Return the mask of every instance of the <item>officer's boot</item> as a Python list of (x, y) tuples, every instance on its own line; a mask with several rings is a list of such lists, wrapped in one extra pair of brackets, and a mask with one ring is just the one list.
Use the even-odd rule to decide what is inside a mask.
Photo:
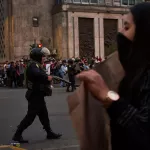
[(66, 92), (71, 92), (69, 91), (70, 85), (70, 84), (68, 84), (67, 87)]
[(18, 128), (12, 139), (14, 141), (21, 143), (28, 143), (28, 141), (23, 139), (22, 134), (23, 130), (19, 129), (19, 126)]
[(75, 88), (75, 86), (73, 84), (72, 87), (70, 88), (72, 88), (71, 92), (74, 92)]
[(51, 129), (45, 129), (45, 130), (47, 133), (47, 139), (58, 139), (63, 135), (60, 134), (58, 134), (54, 133)]

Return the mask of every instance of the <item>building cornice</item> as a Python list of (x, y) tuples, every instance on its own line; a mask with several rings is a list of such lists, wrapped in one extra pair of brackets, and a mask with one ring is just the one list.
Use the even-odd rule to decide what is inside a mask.
[(122, 15), (128, 12), (129, 12), (129, 7), (123, 6), (125, 7), (121, 6), (111, 6), (97, 5), (77, 4), (61, 4), (63, 5), (58, 5), (54, 6), (53, 11), (52, 9), (52, 13), (53, 15), (58, 13), (61, 12), (79, 12), (94, 13), (105, 13), (122, 14)]

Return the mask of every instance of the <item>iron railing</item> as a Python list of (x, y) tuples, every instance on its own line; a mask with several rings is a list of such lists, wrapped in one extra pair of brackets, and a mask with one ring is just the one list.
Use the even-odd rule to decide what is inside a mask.
[(90, 5), (88, 4), (97, 5), (103, 5), (118, 6), (131, 6), (144, 1), (145, 0), (57, 0), (57, 4), (86, 4)]

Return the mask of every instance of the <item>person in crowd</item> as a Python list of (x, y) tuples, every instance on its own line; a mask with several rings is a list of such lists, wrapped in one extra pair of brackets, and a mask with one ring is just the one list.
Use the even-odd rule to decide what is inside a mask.
[(17, 87), (17, 72), (16, 67), (14, 62), (11, 62), (10, 69), (9, 67), (9, 71), (10, 75), (9, 73), (10, 77), (10, 86), (13, 87)]
[[(61, 67), (60, 65), (59, 73), (61, 78), (63, 79), (67, 72), (66, 60), (63, 60), (62, 63)], [(61, 87), (65, 87), (65, 84), (62, 80), (60, 84)]]
[[(63, 78), (65, 77), (67, 79), (68, 74), (67, 70), (68, 60), (70, 59), (62, 60), (57, 60), (53, 58), (50, 57), (48, 60), (44, 61), (43, 66), (46, 71), (47, 69), (47, 74), (53, 75), (56, 76)], [(24, 57), (20, 60), (15, 62), (14, 60), (14, 64), (16, 67), (16, 79), (17, 83), (16, 85), (23, 88), (25, 80), (24, 75), (24, 71), (27, 66), (27, 65), (30, 60), (30, 59), (26, 57)], [(76, 67), (75, 66), (76, 73), (78, 73), (82, 72), (86, 67), (86, 69), (90, 67), (90, 69), (94, 67), (94, 59), (90, 58), (86, 58), (84, 57), (81, 59), (77, 57), (77, 58), (72, 57), (72, 59)], [(8, 61), (4, 63), (5, 81), (5, 85), (9, 86), (11, 87), (10, 70), (10, 64)], [(62, 87), (65, 86), (64, 82), (60, 82), (59, 80), (54, 80), (53, 83), (56, 84), (60, 84)], [(64, 63), (65, 61), (65, 66), (63, 65)], [(50, 65), (50, 69), (49, 67)]]
[(101, 63), (100, 62), (98, 56), (95, 58), (95, 64)]
[(9, 67), (8, 65), (8, 61), (6, 61), (3, 68), (4, 70), (4, 75), (5, 73), (4, 80), (4, 85), (7, 85), (8, 80), (7, 71)]
[(84, 71), (84, 64), (82, 60), (79, 61), (80, 71)]
[(46, 64), (46, 74), (49, 75), (51, 74), (51, 65), (50, 61), (47, 61)]
[(37, 116), (38, 116), (40, 121), (43, 126), (43, 129), (46, 131), (47, 135), (47, 139), (58, 139), (63, 135), (54, 133), (51, 128), (47, 110), (46, 103), (44, 97), (49, 95), (50, 94), (48, 89), (49, 85), (52, 80), (52, 76), (48, 76), (43, 68), (43, 63), (46, 56), (50, 54), (49, 50), (46, 48), (33, 48), (30, 54), (30, 59), (31, 57), (32, 61), (28, 63), (25, 73), (26, 77), (27, 90), (26, 95), (25, 95), (28, 102), (28, 110), (26, 115), (19, 125), (12, 139), (14, 140), (12, 141), (23, 143), (28, 143), (28, 141), (23, 139), (22, 135), (23, 131), (31, 125)]
[[(76, 72), (75, 67), (77, 66), (74, 65), (74, 61), (71, 59), (69, 59), (68, 62), (68, 72), (69, 82), (71, 82), (71, 92), (72, 92), (76, 89), (75, 84), (75, 78)], [(69, 87), (70, 89), (70, 84), (69, 86), (68, 84), (67, 89), (67, 90), (65, 91), (70, 92)]]
[(4, 75), (5, 77), (4, 69), (2, 65), (0, 65), (0, 86), (5, 86), (4, 81)]
[(23, 85), (24, 81), (24, 74), (25, 66), (23, 60), (24, 59), (21, 59), (19, 65), (19, 71), (20, 77), (19, 82), (21, 87), (23, 87), (24, 83)]
[(20, 64), (19, 61), (16, 61), (15, 66), (16, 70), (16, 74), (17, 86), (20, 86), (20, 73), (19, 68)]
[(10, 74), (11, 62), (9, 62), (7, 66), (6, 74), (7, 80), (7, 84), (6, 85), (10, 87), (11, 87), (11, 75)]
[(92, 70), (85, 72), (83, 72), (77, 76), (80, 80), (85, 82), (88, 89), (97, 99), (99, 101), (103, 104), (107, 111), (110, 117), (111, 134), (112, 144), (112, 150), (150, 150), (150, 47), (149, 43), (150, 29), (150, 2), (145, 2), (136, 5), (131, 8), (129, 13), (124, 17), (124, 22), (122, 30), (118, 33), (117, 38), (119, 59), (125, 71), (125, 75), (119, 86), (118, 93), (111, 91), (101, 76), (96, 71)]
[[(45, 71), (46, 69), (46, 74), (49, 75), (51, 75), (51, 64), (52, 66), (51, 60), (48, 60), (45, 64), (45, 69), (46, 67)], [(53, 84), (52, 86), (53, 81), (51, 81), (51, 88), (53, 88)]]
[(85, 61), (83, 66), (84, 68), (84, 70), (89, 70), (90, 69), (89, 65), (87, 61)]
[(95, 60), (93, 56), (90, 63), (90, 68), (91, 70), (94, 66)]
[(4, 78), (5, 75), (3, 66), (1, 64), (0, 67), (0, 77), (3, 78)]
[(81, 72), (80, 63), (79, 65), (80, 59), (81, 58), (76, 58), (75, 63), (75, 69), (77, 74)]
[(51, 63), (51, 67), (50, 65), (51, 69), (50, 67), (51, 73), (53, 76), (54, 74), (55, 69), (54, 68), (56, 63), (54, 58), (53, 60), (52, 58)]
[(61, 65), (59, 61), (57, 61), (54, 66), (54, 71), (55, 69), (54, 74), (55, 76), (59, 76), (59, 70)]

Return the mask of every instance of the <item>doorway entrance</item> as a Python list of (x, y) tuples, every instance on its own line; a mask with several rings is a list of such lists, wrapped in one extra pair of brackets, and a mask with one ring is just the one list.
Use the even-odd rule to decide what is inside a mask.
[(90, 58), (95, 56), (94, 38), (94, 19), (92, 18), (79, 18), (79, 53), (80, 57), (83, 57)]

